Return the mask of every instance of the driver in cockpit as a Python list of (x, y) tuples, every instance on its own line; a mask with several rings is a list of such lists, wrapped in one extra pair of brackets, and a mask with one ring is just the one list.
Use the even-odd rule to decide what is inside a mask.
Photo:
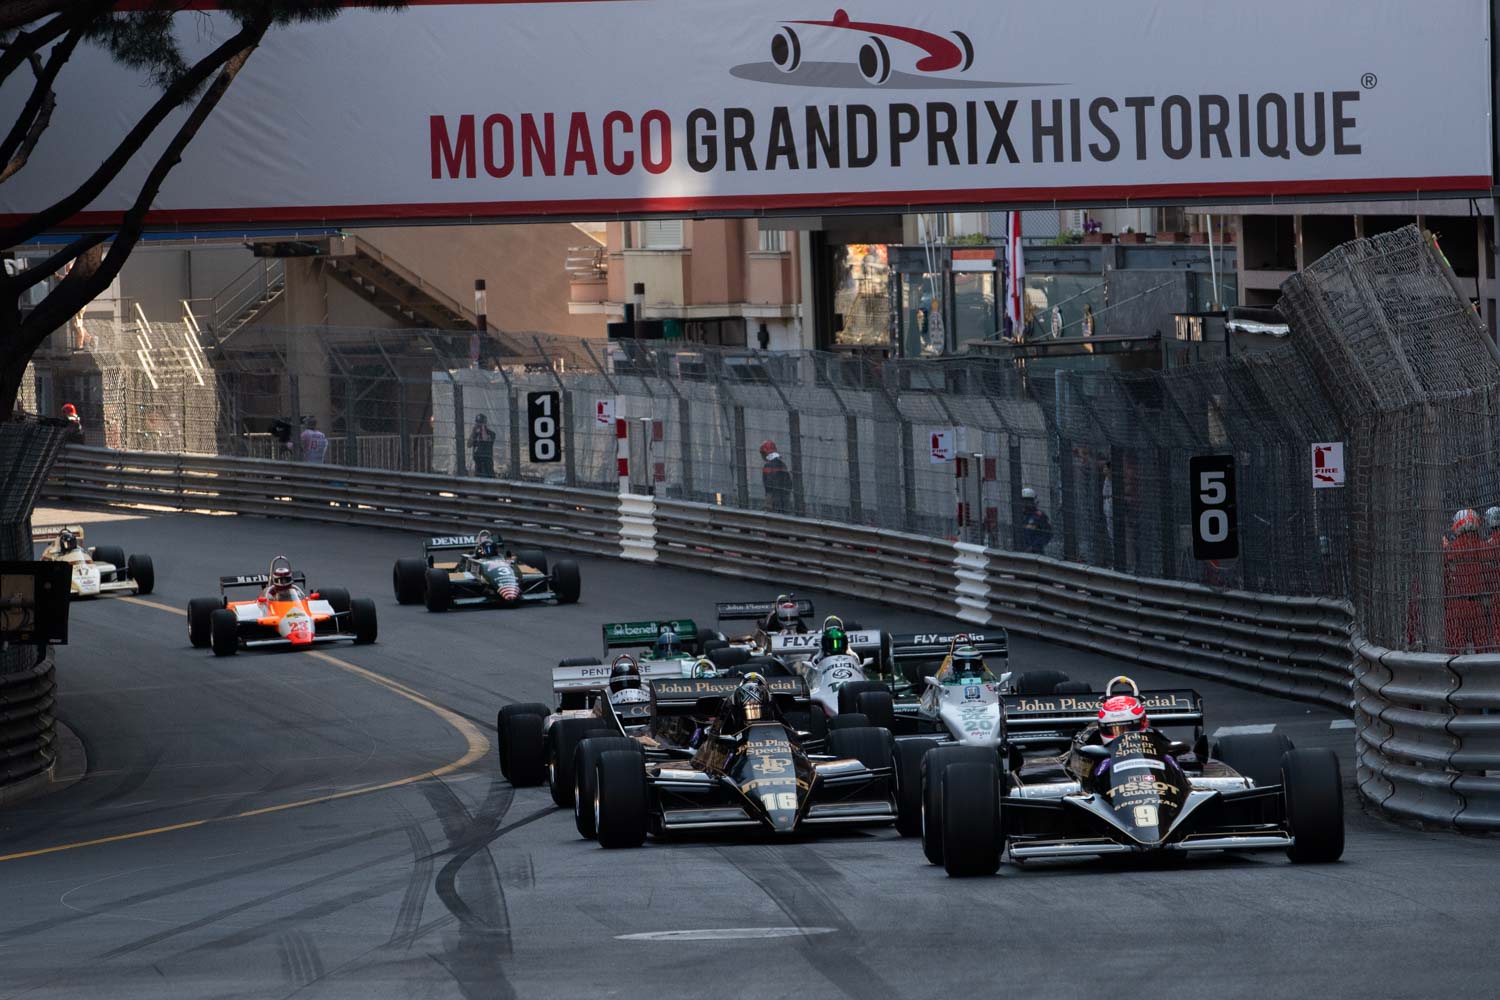
[(641, 671), (635, 659), (628, 654), (621, 654), (612, 662), (609, 684), (609, 701), (616, 706), (647, 702), (651, 700), (650, 693), (643, 688)]
[(952, 654), (936, 674), (936, 679), (942, 684), (960, 684), (967, 680), (985, 683), (995, 683), (998, 679), (986, 666), (979, 651), (971, 645), (961, 645), (954, 649)]
[(670, 628), (664, 628), (656, 639), (649, 657), (654, 660), (669, 660), (680, 659), (685, 656), (681, 641), (676, 631)]
[(504, 556), (503, 543), (490, 532), (486, 530), (480, 532), (477, 537), (473, 557), (477, 559), (483, 559), (500, 558)]
[(783, 594), (777, 597), (773, 608), (761, 624), (762, 631), (768, 634), (787, 633), (805, 633), (807, 629), (799, 614), (798, 603), (791, 595)]
[(268, 576), (269, 582), (261, 597), (261, 602), (284, 602), (300, 600), (303, 595), (295, 585), (295, 578), (288, 557), (278, 555), (271, 561)]

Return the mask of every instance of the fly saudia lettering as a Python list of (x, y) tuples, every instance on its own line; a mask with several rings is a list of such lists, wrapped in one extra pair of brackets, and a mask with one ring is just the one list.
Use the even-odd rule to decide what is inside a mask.
[[(692, 109), (683, 120), (687, 167), (697, 172), (846, 169), (925, 163), (928, 167), (1061, 163), (1203, 159), (1283, 159), (1360, 155), (1363, 146), (1356, 142), (1358, 91), (1313, 92), (1114, 98), (906, 103), (776, 107), (763, 115), (742, 107)], [(660, 175), (674, 166), (673, 120), (665, 110), (652, 109), (636, 115), (618, 110), (597, 117), (584, 112), (430, 116), (431, 179), (525, 176), (627, 175), (638, 170)]]

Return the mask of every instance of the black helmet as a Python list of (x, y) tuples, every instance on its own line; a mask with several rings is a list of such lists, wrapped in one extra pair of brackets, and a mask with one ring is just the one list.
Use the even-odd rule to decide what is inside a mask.
[(642, 685), (640, 669), (634, 658), (625, 653), (615, 659), (612, 665), (610, 674), (609, 687), (611, 695), (627, 689), (640, 689)]
[(952, 670), (954, 677), (971, 676), (982, 676), (987, 671), (982, 657), (978, 650), (972, 646), (966, 644), (957, 647), (954, 651), (952, 657)]
[(293, 572), (289, 560), (284, 555), (279, 555), (272, 560), (270, 567), (269, 578), (272, 586), (278, 588), (287, 588), (292, 586), (294, 582)]
[(653, 651), (653, 657), (657, 659), (671, 659), (683, 657), (682, 644), (676, 632), (670, 628), (664, 628), (656, 640)]
[(59, 550), (64, 553), (70, 552), (77, 548), (78, 543), (76, 535), (69, 528), (63, 528), (58, 534), (57, 539)]
[(752, 672), (745, 675), (740, 685), (731, 696), (730, 708), (733, 714), (747, 722), (759, 721), (769, 715), (771, 702), (771, 694), (763, 676), (758, 673)]

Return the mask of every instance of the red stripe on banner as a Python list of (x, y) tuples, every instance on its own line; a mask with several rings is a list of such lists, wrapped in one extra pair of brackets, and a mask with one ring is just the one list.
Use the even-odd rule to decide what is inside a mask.
[[(1187, 199), (1227, 200), (1260, 197), (1377, 194), (1489, 193), (1491, 181), (1486, 175), (1291, 181), (1154, 184), (1075, 187), (987, 188), (918, 191), (838, 192), (769, 195), (725, 195), (694, 197), (292, 206), (250, 208), (164, 209), (146, 213), (146, 224), (156, 229), (224, 224), (291, 223), (324, 226), (347, 221), (438, 219), (477, 222), (490, 218), (559, 216), (579, 218), (654, 213), (673, 215), (721, 212), (990, 204), (1071, 203)], [(55, 228), (116, 226), (122, 218), (122, 212), (84, 211)], [(0, 224), (12, 225), (31, 217), (21, 213), (0, 214)]]
[(616, 428), (616, 435), (617, 439), (625, 439), (627, 436), (627, 421), (623, 418), (616, 418), (615, 422)]
[(619, 458), (617, 461), (617, 475), (622, 478), (628, 477), (628, 459), (624, 458)]
[(665, 466), (664, 462), (655, 462), (653, 470), (654, 480), (657, 482), (665, 482), (666, 477), (665, 472)]
[(664, 439), (664, 426), (662, 421), (658, 420), (652, 420), (652, 442), (662, 442)]

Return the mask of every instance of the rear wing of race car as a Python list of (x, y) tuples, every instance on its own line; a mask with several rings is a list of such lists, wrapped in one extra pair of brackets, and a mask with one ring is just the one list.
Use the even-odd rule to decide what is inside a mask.
[(683, 645), (696, 649), (697, 625), (692, 619), (682, 619), (608, 623), (602, 626), (603, 648), (606, 655), (611, 649), (626, 648), (650, 647), (664, 630), (675, 632)]
[(436, 552), (470, 550), (477, 544), (477, 534), (465, 534), (461, 535), (453, 535), (429, 537), (423, 544), (424, 554), (430, 555)]
[[(770, 655), (795, 658), (819, 653), (822, 631), (818, 630), (805, 633), (780, 633), (770, 636)], [(857, 656), (874, 658), (878, 663), (882, 657), (883, 633), (877, 630), (861, 630), (857, 631), (846, 631), (849, 647)]]
[[(609, 664), (591, 664), (553, 668), (553, 691), (558, 694), (607, 690), (611, 669)], [(681, 667), (674, 661), (670, 663), (659, 663), (643, 662), (638, 665), (643, 679), (647, 681), (680, 677)]]
[[(716, 604), (717, 617), (719, 621), (748, 620), (763, 620), (777, 609), (777, 601), (762, 601), (721, 602)], [(811, 600), (803, 598), (795, 598), (799, 618), (808, 618), (814, 614), (814, 606)]]
[[(1004, 696), (1004, 734), (1007, 742), (1022, 747), (1041, 745), (1066, 745), (1084, 727), (1096, 721), (1100, 704), (1106, 696), (1102, 692), (1074, 695)], [(1194, 689), (1142, 691), (1138, 695), (1153, 728), (1188, 726), (1201, 727), (1204, 721), (1201, 696)]]
[[(220, 589), (222, 594), (228, 589), (244, 587), (264, 587), (269, 585), (270, 581), (269, 575), (265, 574), (250, 575), (220, 576)], [(305, 590), (307, 586), (305, 574), (301, 572), (293, 572), (293, 584)]]
[[(668, 713), (690, 711), (700, 714), (713, 714), (722, 699), (735, 691), (742, 683), (741, 679), (733, 677), (709, 678), (675, 678), (651, 681), (658, 711)], [(774, 676), (764, 678), (768, 688), (783, 710), (807, 702), (808, 690), (804, 679), (796, 676)]]
[(1008, 636), (1004, 628), (994, 628), (986, 630), (950, 633), (920, 633), (892, 635), (892, 656), (899, 663), (941, 661), (955, 645), (968, 645), (974, 647), (987, 660), (995, 658), (1002, 660), (1008, 659)]

